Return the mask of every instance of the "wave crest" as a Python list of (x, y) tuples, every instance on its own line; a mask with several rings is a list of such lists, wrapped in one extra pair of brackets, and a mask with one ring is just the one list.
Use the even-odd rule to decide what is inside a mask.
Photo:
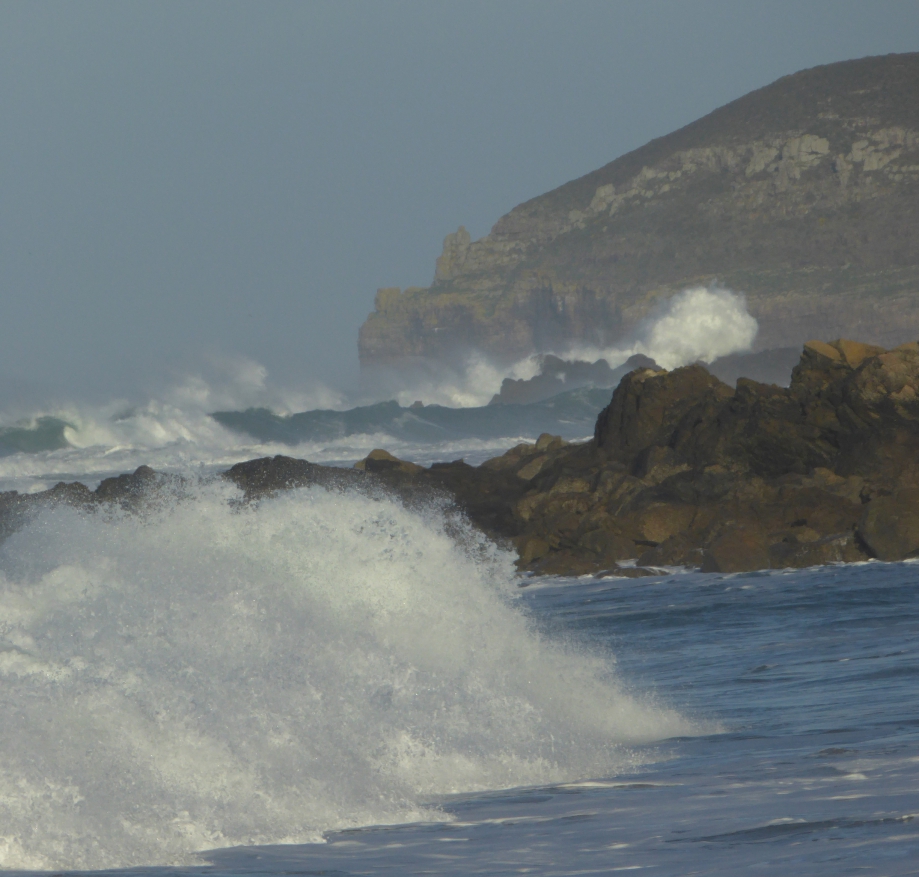
[(511, 558), (468, 531), (457, 542), (438, 509), (416, 515), (387, 500), (307, 488), (242, 508), (229, 485), (212, 485), (141, 518), (50, 509), (8, 540), (0, 557), (0, 712), (4, 717), (4, 760), (0, 773), (0, 867), (88, 869), (191, 861), (194, 851), (228, 845), (318, 840), (323, 831), (357, 825), (446, 818), (429, 801), (444, 793), (571, 780), (609, 774), (629, 763), (628, 744), (689, 732), (689, 724), (671, 712), (642, 703), (621, 691), (606, 660), (545, 640), (515, 606)]

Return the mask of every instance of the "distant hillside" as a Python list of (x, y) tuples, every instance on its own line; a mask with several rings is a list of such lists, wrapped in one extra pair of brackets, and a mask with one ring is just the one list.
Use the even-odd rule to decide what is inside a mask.
[(363, 364), (395, 362), (407, 357), (444, 358), (461, 349), (476, 348), (504, 361), (534, 352), (562, 349), (573, 340), (604, 346), (627, 334), (657, 301), (689, 285), (716, 281), (746, 294), (750, 311), (761, 321), (757, 349), (798, 345), (810, 337), (856, 337), (887, 346), (919, 337), (919, 52), (842, 62), (795, 73), (743, 97), (576, 180), (518, 206), (497, 222), (489, 235), (473, 243), (463, 228), (447, 237), (430, 288), (380, 289), (374, 311), (360, 329), (359, 349)]

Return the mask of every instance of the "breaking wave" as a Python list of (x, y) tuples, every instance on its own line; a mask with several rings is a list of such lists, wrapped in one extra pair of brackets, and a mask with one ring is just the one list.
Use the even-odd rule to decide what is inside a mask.
[(239, 844), (318, 841), (324, 831), (351, 826), (449, 818), (435, 806), (440, 794), (606, 776), (631, 764), (630, 744), (692, 732), (686, 720), (623, 692), (607, 660), (552, 641), (534, 631), (515, 603), (511, 559), (435, 509), (418, 516), (387, 500), (307, 488), (243, 507), (229, 485), (210, 483), (141, 517), (50, 508), (5, 543), (0, 554), (0, 733), (4, 756), (0, 771), (0, 867), (16, 869), (88, 869), (195, 861), (195, 851)]
[(718, 286), (700, 287), (685, 289), (667, 301), (639, 327), (633, 339), (623, 345), (604, 349), (583, 347), (575, 347), (567, 352), (568, 357), (590, 360), (605, 358), (611, 366), (618, 366), (635, 353), (652, 357), (662, 368), (671, 369), (697, 362), (711, 363), (721, 357), (751, 350), (758, 331), (758, 322), (748, 313), (743, 295)]
[[(610, 389), (579, 388), (528, 405), (487, 405), (505, 377), (528, 380), (541, 368), (538, 358), (527, 358), (507, 370), (473, 354), (458, 373), (445, 366), (438, 374), (390, 393), (392, 401), (351, 407), (344, 396), (318, 384), (297, 392), (272, 386), (265, 367), (244, 358), (220, 360), (207, 378), (193, 374), (145, 403), (132, 405), (122, 401), (96, 406), (73, 404), (54, 407), (29, 417), (0, 416), (0, 489), (41, 490), (60, 480), (117, 474), (144, 464), (160, 469), (182, 472), (212, 471), (247, 458), (282, 453), (304, 456), (317, 462), (352, 463), (377, 446), (405, 452), (418, 462), (462, 456), (479, 463), (521, 440), (533, 440), (544, 431), (579, 440), (592, 434), (596, 415), (609, 400)], [(566, 357), (590, 361), (604, 359), (615, 369), (636, 353), (646, 354), (668, 369), (699, 360), (707, 362), (751, 347), (757, 331), (756, 320), (747, 313), (743, 297), (724, 289), (702, 287), (685, 290), (666, 302), (627, 343), (610, 349), (577, 348), (563, 352)], [(427, 403), (424, 409), (406, 407), (417, 401)]]

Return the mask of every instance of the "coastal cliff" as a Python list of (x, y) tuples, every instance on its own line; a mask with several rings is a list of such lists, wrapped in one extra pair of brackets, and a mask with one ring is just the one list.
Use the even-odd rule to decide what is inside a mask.
[(561, 351), (573, 343), (607, 346), (633, 331), (659, 302), (685, 287), (717, 281), (745, 294), (750, 312), (760, 322), (757, 350), (801, 344), (809, 337), (849, 336), (889, 347), (919, 335), (919, 52), (849, 61), (802, 71), (749, 94), (582, 177), (518, 206), (499, 220), (487, 236), (474, 242), (464, 228), (447, 236), (430, 288), (380, 289), (373, 312), (359, 331), (359, 353), (365, 366), (417, 357), (444, 358), (460, 350), (477, 349), (506, 362), (535, 352)]

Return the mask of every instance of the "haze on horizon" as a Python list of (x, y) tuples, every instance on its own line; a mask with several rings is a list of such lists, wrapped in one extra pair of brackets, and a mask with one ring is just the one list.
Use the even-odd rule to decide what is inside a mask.
[(160, 3), (0, 4), (0, 193), (0, 410), (72, 399), (136, 398), (183, 380), (186, 375), (261, 363), (275, 384), (306, 389), (316, 380), (340, 389), (356, 384), (356, 334), (379, 286), (428, 285), (445, 235), (463, 224), (478, 238), (506, 211), (786, 74), (823, 63), (919, 48), (919, 3), (779, 2), (754, 7), (716, 0), (635, 4), (519, 2)]

